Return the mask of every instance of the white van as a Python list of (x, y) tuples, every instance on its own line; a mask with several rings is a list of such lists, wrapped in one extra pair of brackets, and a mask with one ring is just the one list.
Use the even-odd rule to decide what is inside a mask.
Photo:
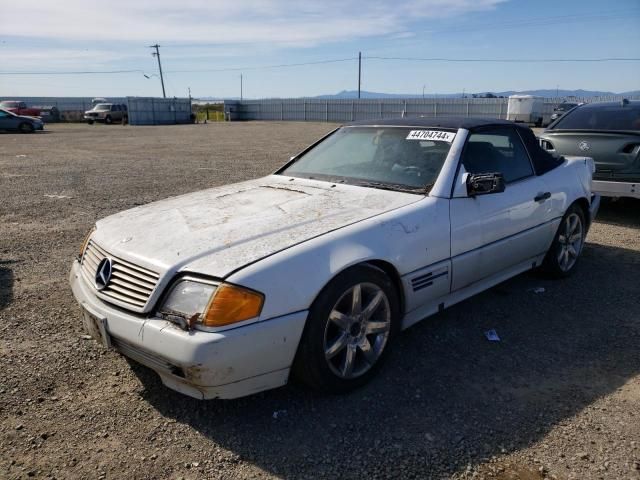
[(542, 126), (543, 118), (544, 99), (542, 97), (538, 97), (531, 95), (513, 95), (508, 98), (507, 120), (522, 123), (532, 124), (538, 127)]
[(101, 97), (96, 97), (98, 98), (93, 98), (91, 101), (92, 107), (94, 107), (99, 104), (104, 103), (108, 103), (110, 102), (106, 99)]

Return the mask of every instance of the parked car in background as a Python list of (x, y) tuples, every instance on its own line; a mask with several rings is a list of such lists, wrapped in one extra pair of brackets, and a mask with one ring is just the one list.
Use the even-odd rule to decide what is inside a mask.
[(120, 123), (124, 120), (127, 121), (128, 117), (127, 106), (123, 104), (107, 103), (101, 103), (96, 105), (90, 110), (86, 111), (83, 118), (90, 124), (97, 122), (102, 122), (106, 124), (110, 124), (115, 122)]
[(40, 117), (45, 123), (49, 123), (56, 122), (60, 121), (61, 117), (59, 109), (53, 105), (45, 105), (36, 107), (40, 112)]
[(17, 115), (33, 116), (35, 117), (40, 116), (40, 109), (36, 107), (28, 107), (24, 101), (6, 100), (1, 102), (0, 103), (0, 109), (2, 109), (13, 113)]
[(360, 386), (374, 376), (400, 330), (522, 272), (539, 267), (556, 278), (570, 275), (575, 269), (588, 230), (599, 206), (599, 196), (591, 194), (592, 159), (583, 157), (557, 158), (541, 149), (531, 129), (502, 120), (454, 118), (419, 118), (363, 122), (338, 128), (296, 156), (273, 175), (166, 199), (101, 219), (85, 239), (70, 272), (71, 289), (82, 309), (85, 329), (101, 343), (155, 370), (168, 387), (197, 398), (233, 398), (284, 385), (291, 373), (315, 389), (342, 393)]
[(23, 133), (32, 133), (38, 130), (44, 130), (44, 123), (40, 118), (19, 115), (3, 109), (0, 109), (0, 130), (11, 131), (17, 131)]
[(512, 95), (508, 97), (507, 119), (519, 123), (524, 123), (528, 125), (534, 125), (538, 127), (542, 126), (543, 118), (544, 99), (542, 97), (538, 97), (531, 95)]
[(91, 100), (92, 107), (94, 107), (98, 104), (103, 103), (109, 103), (109, 102), (106, 98), (100, 97), (96, 97)]
[(572, 109), (579, 105), (578, 103), (563, 102), (557, 105), (553, 108), (553, 112), (550, 118), (551, 122), (550, 123), (558, 119)]
[(640, 198), (640, 101), (624, 100), (620, 102), (606, 102), (580, 105), (571, 110), (549, 126), (539, 137), (541, 144), (546, 150), (562, 155), (587, 155), (595, 160), (596, 168), (593, 184), (593, 190), (606, 197), (631, 197)]

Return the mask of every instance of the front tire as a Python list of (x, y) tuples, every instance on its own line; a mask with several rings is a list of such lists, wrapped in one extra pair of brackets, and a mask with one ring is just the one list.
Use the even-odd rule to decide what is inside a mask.
[(580, 206), (573, 204), (567, 211), (563, 217), (553, 242), (543, 262), (542, 269), (551, 276), (557, 278), (567, 277), (573, 273), (584, 245), (587, 231), (584, 212)]
[(20, 133), (33, 133), (35, 130), (34, 126), (30, 123), (26, 122), (24, 122), (19, 125), (19, 129)]
[(365, 384), (374, 376), (386, 357), (390, 344), (398, 329), (400, 315), (398, 294), (394, 285), (383, 271), (368, 265), (358, 265), (339, 274), (324, 288), (311, 307), (303, 335), (293, 367), (293, 374), (296, 379), (322, 392), (333, 393), (348, 392)]

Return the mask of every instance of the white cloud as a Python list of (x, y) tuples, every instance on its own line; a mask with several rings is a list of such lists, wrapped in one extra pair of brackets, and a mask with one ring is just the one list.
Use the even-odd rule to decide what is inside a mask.
[(0, 0), (0, 31), (3, 35), (73, 41), (96, 40), (187, 43), (192, 42), (227, 44), (259, 44), (265, 42), (290, 46), (306, 46), (372, 36), (396, 34), (406, 35), (413, 23), (422, 19), (447, 17), (490, 9), (507, 0), (398, 0), (392, 3), (384, 0), (357, 1), (353, 0), (300, 0), (294, 3), (286, 0), (182, 0), (178, 2), (174, 0), (40, 0), (36, 6), (10, 0)]

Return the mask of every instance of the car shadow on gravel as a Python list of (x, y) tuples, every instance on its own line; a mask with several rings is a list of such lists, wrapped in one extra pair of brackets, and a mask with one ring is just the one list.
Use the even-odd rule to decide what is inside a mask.
[(596, 220), (599, 223), (603, 223), (611, 225), (616, 225), (640, 228), (640, 199), (626, 198), (615, 199), (603, 198)]
[(0, 310), (2, 310), (8, 306), (12, 302), (13, 296), (13, 289), (14, 279), (13, 270), (8, 266), (15, 262), (14, 261), (8, 260), (0, 260)]
[[(618, 388), (640, 371), (639, 326), (632, 313), (637, 311), (637, 287), (640, 283), (640, 252), (588, 243), (575, 276), (561, 281), (546, 280), (533, 273), (523, 274), (410, 328), (398, 337), (387, 363), (371, 384), (347, 396), (322, 396), (295, 385), (233, 401), (197, 401), (166, 389), (151, 370), (137, 366), (133, 368), (145, 387), (142, 396), (163, 415), (193, 428), (231, 454), (222, 457), (212, 449), (209, 458), (224, 472), (225, 463), (249, 462), (274, 475), (290, 478), (339, 477), (343, 478), (390, 477), (422, 478), (458, 472), (498, 454), (520, 450), (540, 441), (551, 428), (573, 416), (598, 399)], [(487, 329), (496, 329), (501, 342), (488, 342), (483, 334)]]

